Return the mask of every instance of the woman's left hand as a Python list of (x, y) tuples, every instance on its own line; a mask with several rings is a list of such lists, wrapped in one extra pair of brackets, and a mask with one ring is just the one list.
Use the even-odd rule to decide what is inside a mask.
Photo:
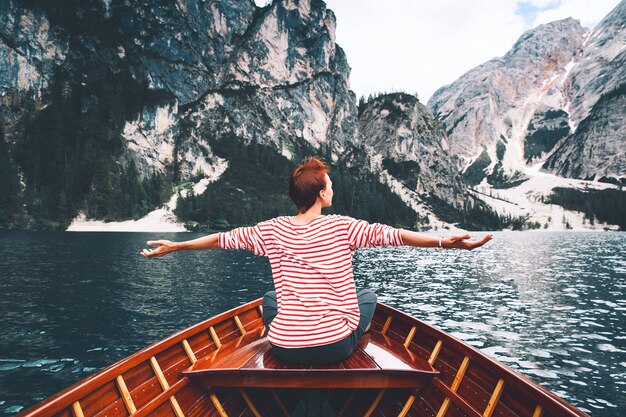
[(177, 250), (177, 243), (166, 240), (159, 240), (155, 241), (148, 241), (146, 245), (153, 246), (158, 246), (155, 248), (150, 250), (145, 248), (141, 253), (141, 255), (147, 258), (159, 257), (165, 255), (169, 253)]
[(493, 234), (487, 234), (480, 239), (473, 241), (469, 241), (470, 237), (469, 233), (464, 235), (458, 235), (449, 237), (442, 240), (442, 246), (445, 248), (451, 248), (472, 250), (479, 247), (483, 245), (493, 238)]

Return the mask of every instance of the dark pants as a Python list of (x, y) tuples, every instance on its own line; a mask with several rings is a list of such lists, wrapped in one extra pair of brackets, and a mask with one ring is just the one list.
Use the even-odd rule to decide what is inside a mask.
[[(277, 357), (282, 360), (289, 363), (332, 363), (341, 361), (351, 354), (356, 348), (359, 341), (373, 317), (377, 301), (377, 296), (372, 290), (364, 289), (357, 292), (358, 303), (360, 311), (360, 320), (357, 328), (347, 337), (339, 341), (329, 344), (320, 346), (301, 348), (285, 348), (272, 345), (272, 350)], [(268, 291), (263, 298), (263, 317), (265, 325), (269, 328), (269, 325), (277, 314), (277, 303), (275, 291)]]

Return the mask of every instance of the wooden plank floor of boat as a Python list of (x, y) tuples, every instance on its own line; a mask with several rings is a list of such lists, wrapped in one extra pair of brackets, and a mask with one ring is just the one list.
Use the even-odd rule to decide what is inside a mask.
[(378, 332), (369, 332), (363, 336), (357, 349), (347, 358), (340, 363), (315, 365), (291, 364), (280, 361), (273, 353), (262, 328), (250, 332), (224, 345), (196, 363), (182, 373), (207, 387), (261, 387), (284, 388), (419, 388), (428, 384), (439, 372), (433, 369), (428, 362), (413, 353), (402, 345)]

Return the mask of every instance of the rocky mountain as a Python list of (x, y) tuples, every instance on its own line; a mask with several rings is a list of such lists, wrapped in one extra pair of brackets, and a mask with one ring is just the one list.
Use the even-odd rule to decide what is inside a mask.
[(486, 177), (488, 184), (498, 188), (512, 187), (527, 179), (528, 167), (549, 160), (543, 167), (559, 175), (573, 178), (620, 181), (625, 177), (624, 123), (623, 84), (626, 79), (624, 69), (626, 30), (626, 2), (622, 2), (590, 33), (571, 18), (540, 26), (525, 33), (505, 56), (491, 60), (473, 69), (453, 83), (438, 90), (429, 101), (429, 105), (440, 118), (449, 137), (451, 151), (462, 156), (466, 180), (477, 185)]
[[(252, 1), (183, 2), (155, 4), (151, 2), (69, 2), (55, 6), (39, 1), (33, 9), (22, 6), (16, 1), (8, 1), (3, 12), (3, 46), (8, 57), (1, 72), (5, 76), (0, 90), (7, 102), (16, 94), (29, 94), (35, 101), (60, 81), (52, 69), (67, 73), (66, 95), (111, 76), (126, 76), (147, 94), (152, 93), (157, 97), (134, 114), (129, 114), (121, 133), (144, 170), (155, 166), (162, 170), (164, 161), (174, 159), (172, 138), (179, 134), (182, 118), (189, 123), (205, 123), (211, 129), (219, 118), (228, 130), (215, 129), (213, 135), (236, 134), (246, 141), (256, 139), (262, 143), (280, 146), (294, 135), (313, 145), (319, 145), (331, 130), (338, 152), (353, 137), (356, 125), (348, 120), (355, 107), (347, 88), (349, 69), (342, 50), (334, 42), (335, 17), (321, 2), (278, 2), (263, 9), (257, 8)], [(34, 71), (25, 57), (30, 57), (39, 67)], [(201, 153), (202, 143), (195, 143), (193, 153)], [(183, 174), (187, 175), (202, 166), (190, 166)], [(212, 121), (198, 120), (197, 114), (206, 114)], [(267, 132), (269, 120), (277, 127)], [(20, 39), (29, 40), (26, 45), (20, 45)], [(186, 148), (195, 141), (185, 140)], [(53, 38), (50, 27), (59, 34)]]
[(594, 29), (586, 39), (583, 51), (568, 75), (566, 82), (567, 94), (569, 101), (568, 112), (575, 127), (588, 116), (594, 106), (601, 97), (618, 89), (626, 81), (626, 70), (624, 66), (626, 55), (624, 48), (626, 41), (626, 31), (624, 27), (626, 23), (626, 2), (621, 1)]
[[(525, 34), (507, 56), (488, 62), (437, 93), (434, 113), (409, 94), (382, 95), (359, 105), (349, 86), (350, 68), (343, 50), (335, 43), (335, 16), (321, 0), (278, 0), (259, 8), (250, 0), (178, 0), (174, 2), (137, 0), (105, 0), (50, 2), (42, 0), (6, 0), (0, 7), (0, 228), (76, 230), (93, 220), (129, 225), (144, 222), (141, 230), (153, 230), (161, 222), (174, 223), (171, 230), (223, 229), (294, 211), (285, 193), (287, 176), (302, 157), (316, 153), (330, 162), (336, 194), (332, 211), (410, 228), (522, 228), (555, 223), (551, 215), (535, 218), (507, 196), (514, 209), (494, 212), (489, 190), (467, 189), (467, 183), (479, 184), (487, 174), (490, 183), (509, 187), (527, 179), (526, 163), (542, 162), (551, 153), (556, 159), (573, 131), (586, 142), (601, 129), (593, 120), (604, 120), (621, 101), (621, 90), (607, 91), (577, 124), (570, 115), (564, 93), (578, 84), (567, 82), (585, 48), (585, 31), (572, 19), (545, 25)], [(583, 94), (578, 107), (581, 115), (588, 101)], [(461, 178), (458, 166), (469, 165)], [(557, 159), (550, 169), (560, 169)]]
[(564, 141), (557, 151), (547, 159), (544, 168), (561, 176), (621, 183), (626, 182), (626, 125), (623, 118), (626, 113), (626, 39), (626, 1), (622, 1), (616, 8), (599, 23), (587, 40), (582, 54), (566, 80), (566, 94), (569, 100), (568, 110), (572, 125), (576, 128), (574, 133)]
[[(432, 211), (417, 196), (410, 197), (393, 175), (381, 170), (376, 158), (358, 134), (358, 113), (355, 95), (349, 90), (349, 68), (344, 52), (335, 42), (335, 16), (320, 0), (281, 0), (260, 8), (250, 0), (152, 2), (143, 0), (77, 1), (58, 2), (9, 0), (0, 4), (0, 109), (1, 130), (0, 165), (5, 175), (0, 185), (0, 223), (3, 227), (63, 229), (79, 214), (81, 218), (117, 221), (140, 217), (163, 205), (188, 224), (216, 227), (244, 224), (293, 210), (284, 195), (285, 177), (304, 155), (320, 154), (333, 164), (336, 181), (351, 198), (336, 203), (336, 210), (371, 219), (414, 227), (418, 210)], [(463, 208), (461, 184), (443, 187), (423, 171), (413, 177), (420, 178), (419, 193), (432, 192), (457, 211)]]
[(419, 102), (415, 96), (403, 93), (393, 93), (379, 96), (363, 104), (359, 112), (359, 134), (374, 160), (378, 160), (380, 165), (377, 169), (388, 173), (402, 184), (408, 196), (414, 196), (415, 201), (427, 203), (433, 198), (448, 202), (458, 208), (464, 207), (465, 193), (466, 186), (461, 179), (455, 162), (448, 151), (448, 143), (445, 133), (429, 108)]
[(569, 133), (569, 128), (563, 133), (560, 119), (556, 124), (550, 122), (566, 104), (562, 93), (565, 75), (571, 62), (581, 52), (586, 31), (573, 18), (540, 26), (523, 34), (513, 47), (505, 56), (493, 59), (471, 70), (452, 84), (438, 90), (429, 101), (429, 105), (440, 118), (449, 137), (451, 151), (461, 156), (473, 183), (479, 183), (486, 175), (491, 184), (502, 185), (518, 182), (524, 178), (525, 154), (525, 139), (530, 124), (534, 134), (539, 130), (543, 133), (534, 142), (538, 144), (528, 155), (532, 159), (550, 151), (550, 143), (559, 140), (553, 137)]

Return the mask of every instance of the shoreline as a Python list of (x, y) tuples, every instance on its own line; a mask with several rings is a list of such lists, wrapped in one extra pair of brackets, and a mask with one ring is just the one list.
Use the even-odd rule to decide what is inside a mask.
[(154, 211), (141, 219), (118, 222), (106, 222), (99, 220), (88, 220), (83, 213), (76, 217), (65, 231), (68, 232), (159, 232), (189, 232), (182, 223), (171, 221), (168, 218), (170, 214), (167, 210), (162, 208)]
[[(70, 227), (64, 232), (74, 232), (85, 233), (94, 232), (117, 233), (214, 233), (210, 232), (194, 231), (186, 229), (182, 223), (165, 222), (156, 224), (145, 221), (142, 219), (119, 222), (107, 222), (95, 220), (86, 220), (72, 223), (70, 231)], [(613, 232), (624, 232), (616, 229), (606, 228), (585, 228), (559, 229), (552, 227), (547, 228), (518, 230), (507, 229), (495, 230), (468, 230), (462, 229), (450, 230), (446, 229), (430, 230), (413, 230), (426, 234), (449, 236), (461, 233), (472, 233), (517, 232), (535, 232), (539, 233), (562, 232), (602, 233)]]

